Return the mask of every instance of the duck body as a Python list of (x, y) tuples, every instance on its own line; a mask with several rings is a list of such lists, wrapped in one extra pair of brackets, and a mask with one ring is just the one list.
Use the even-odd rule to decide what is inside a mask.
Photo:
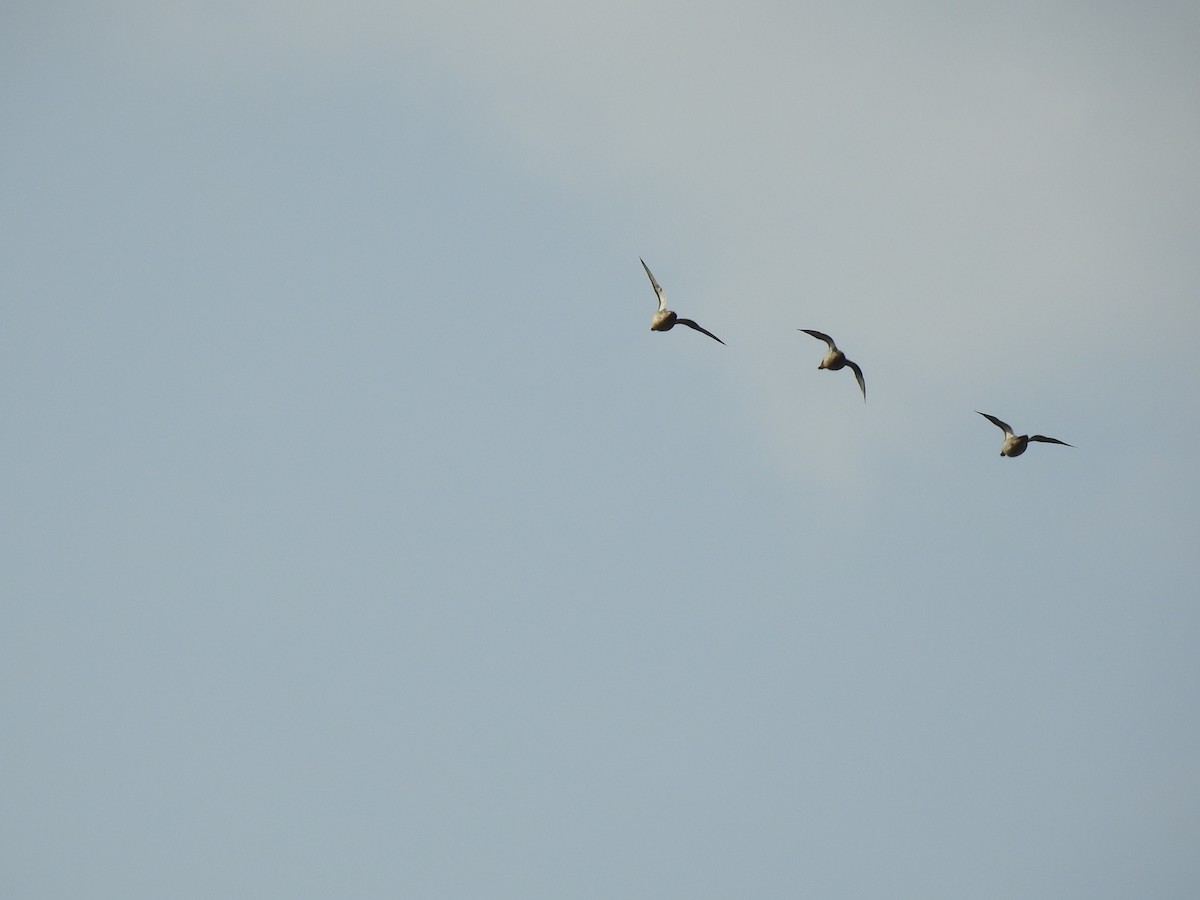
[(668, 309), (660, 309), (653, 315), (650, 327), (652, 331), (658, 331), (663, 332), (671, 330), (678, 321), (678, 317), (676, 313)]
[(829, 349), (819, 364), (818, 369), (835, 371), (840, 370), (847, 365), (847, 360), (844, 353), (839, 348)]

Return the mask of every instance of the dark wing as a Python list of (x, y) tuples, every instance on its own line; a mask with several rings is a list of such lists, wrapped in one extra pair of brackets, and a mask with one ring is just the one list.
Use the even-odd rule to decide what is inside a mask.
[(825, 342), (831, 349), (837, 349), (834, 340), (829, 336), (819, 331), (808, 329), (797, 329)]
[(650, 281), (658, 299), (659, 309), (661, 310), (666, 308), (666, 304), (664, 291), (660, 286), (644, 261), (639, 259)]
[(1074, 446), (1057, 439), (1036, 434), (1034, 435), (1030, 435), (1028, 439), (1031, 441), (1035, 441), (1058, 444), (1070, 447)]
[(846, 358), (846, 365), (852, 369), (856, 377), (858, 384), (863, 395), (864, 403), (866, 400), (866, 393), (864, 377), (860, 368), (857, 364)]
[(1006, 423), (991, 415), (977, 411), (978, 413), (986, 418), (995, 425), (1003, 430), (1006, 435), (1013, 435), (1014, 433), (1011, 427)]
[(692, 328), (706, 335), (724, 345), (724, 342), (714, 334), (713, 334), (697, 324), (694, 320), (683, 318), (676, 318), (676, 324), (682, 324)]

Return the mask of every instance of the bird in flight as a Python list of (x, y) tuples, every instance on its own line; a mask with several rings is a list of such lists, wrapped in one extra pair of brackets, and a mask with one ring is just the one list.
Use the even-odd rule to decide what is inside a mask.
[(1015, 435), (1011, 427), (1007, 424), (994, 416), (976, 411), (1005, 432), (1005, 438), (999, 455), (1009, 457), (1017, 457), (1024, 453), (1030, 441), (1051, 443), (1072, 447), (1074, 446), (1058, 439), (1039, 435)]
[(676, 324), (685, 325), (706, 335), (724, 345), (724, 341), (702, 327), (693, 320), (676, 316), (675, 312), (668, 309), (666, 305), (665, 294), (648, 267), (642, 259), (641, 261), (658, 299), (659, 308), (652, 318), (651, 331), (668, 331)]
[(818, 369), (839, 370), (847, 366), (854, 372), (865, 403), (866, 399), (865, 381), (860, 367), (855, 363), (847, 358), (843, 352), (838, 348), (831, 337), (819, 331), (808, 329), (798, 329), (826, 343), (829, 349), (819, 364)]

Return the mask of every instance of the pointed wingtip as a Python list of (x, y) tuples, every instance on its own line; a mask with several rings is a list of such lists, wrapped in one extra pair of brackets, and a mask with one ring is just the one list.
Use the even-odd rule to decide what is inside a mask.
[(714, 334), (701, 326), (693, 320), (688, 318), (678, 317), (675, 324), (681, 324), (691, 328), (710, 337), (723, 345), (726, 343)]
[(797, 330), (801, 331), (815, 338), (823, 341), (832, 349), (836, 349), (836, 345), (834, 341), (829, 335), (814, 329), (798, 328)]

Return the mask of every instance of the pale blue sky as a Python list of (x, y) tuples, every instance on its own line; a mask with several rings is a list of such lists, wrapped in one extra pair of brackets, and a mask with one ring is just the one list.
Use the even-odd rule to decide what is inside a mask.
[[(1200, 486), (1194, 470), (1200, 378), (1200, 10), (1193, 3), (1101, 4), (462, 3), (181, 3), (8, 4), (0, 15), (0, 502), (0, 891), (5, 897), (822, 898), (1194, 898), (1200, 890)], [(648, 331), (655, 300), (637, 258), (645, 257), (675, 308), (723, 337)], [(1074, 443), (1000, 459), (1001, 433), (974, 410)], [(822, 347), (797, 327), (830, 332), (866, 372), (867, 405), (849, 372), (817, 372)]]

